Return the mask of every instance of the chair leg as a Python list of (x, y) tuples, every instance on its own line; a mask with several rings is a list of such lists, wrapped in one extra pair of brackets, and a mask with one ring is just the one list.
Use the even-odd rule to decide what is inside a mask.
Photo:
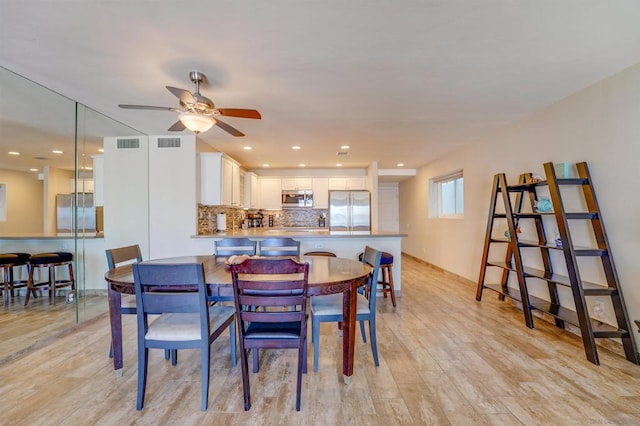
[(51, 303), (55, 305), (56, 303), (56, 285), (55, 270), (55, 266), (49, 266), (49, 299)]
[(236, 336), (235, 321), (232, 321), (229, 326), (230, 338), (231, 363), (232, 367), (234, 367), (237, 365), (236, 342)]
[(201, 411), (206, 411), (208, 404), (208, 394), (209, 382), (210, 368), (209, 364), (210, 354), (210, 347), (208, 339), (202, 343), (206, 345), (201, 348), (201, 382), (202, 380), (201, 389), (202, 394), (201, 397)]
[(176, 366), (177, 364), (177, 356), (178, 352), (177, 349), (173, 349), (170, 351), (171, 355), (171, 362), (172, 366)]
[(253, 362), (253, 373), (258, 373), (259, 371), (259, 351), (257, 348), (253, 348), (252, 350)]
[(361, 334), (363, 339), (363, 342), (366, 343), (366, 336), (365, 332), (364, 321), (360, 320), (359, 322)]
[(370, 340), (374, 362), (375, 366), (378, 367), (379, 363), (377, 347), (376, 333), (375, 320), (371, 319), (369, 321)]
[(28, 277), (26, 295), (25, 299), (24, 306), (27, 306), (31, 294), (33, 293), (35, 298), (35, 291), (33, 288), (33, 281), (34, 267), (29, 265), (28, 270)]
[(136, 410), (142, 410), (145, 396), (147, 373), (148, 356), (149, 348), (143, 347), (138, 349), (138, 384)]
[(244, 410), (247, 411), (249, 410), (251, 405), (250, 398), (249, 376), (248, 365), (247, 353), (242, 343), (240, 344), (241, 362), (241, 367), (243, 391), (244, 405)]
[(302, 376), (303, 372), (303, 366), (305, 362), (304, 357), (306, 353), (305, 349), (306, 341), (301, 341), (301, 345), (298, 349), (297, 383), (296, 392), (296, 411), (300, 411), (301, 395)]
[(320, 321), (316, 320), (318, 319), (312, 315), (312, 333), (313, 353), (313, 357), (314, 361), (313, 366), (314, 372), (318, 372), (319, 364), (318, 366), (319, 360), (320, 329), (319, 331)]

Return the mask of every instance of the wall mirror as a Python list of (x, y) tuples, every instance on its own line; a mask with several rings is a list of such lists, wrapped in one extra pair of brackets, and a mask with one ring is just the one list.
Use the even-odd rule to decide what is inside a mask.
[[(74, 254), (74, 269), (77, 289), (72, 304), (58, 298), (55, 305), (49, 303), (47, 296), (30, 299), (28, 306), (23, 306), (25, 289), (16, 292), (7, 305), (1, 304), (3, 326), (0, 330), (0, 363), (83, 322), (108, 314), (106, 286), (96, 278), (104, 275), (104, 231), (101, 227), (104, 208), (100, 194), (102, 186), (100, 165), (103, 138), (117, 136), (134, 136), (143, 134), (102, 114), (20, 76), (0, 66), (0, 252), (18, 252), (37, 253), (53, 251), (68, 251)], [(26, 268), (17, 271), (17, 279), (26, 279)]]

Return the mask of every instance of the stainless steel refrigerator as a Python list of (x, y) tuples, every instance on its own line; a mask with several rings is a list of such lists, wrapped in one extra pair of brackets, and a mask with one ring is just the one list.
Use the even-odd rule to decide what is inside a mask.
[(75, 207), (76, 194), (60, 194), (56, 195), (56, 211), (57, 235), (68, 235), (73, 234), (76, 227), (76, 217), (77, 221), (78, 234), (91, 234), (96, 232), (96, 213), (94, 203), (93, 193), (77, 193), (77, 201), (78, 199), (77, 217), (74, 213)]
[(329, 192), (329, 226), (331, 231), (371, 231), (370, 206), (370, 192), (365, 190), (355, 190), (351, 191), (345, 190), (333, 190)]

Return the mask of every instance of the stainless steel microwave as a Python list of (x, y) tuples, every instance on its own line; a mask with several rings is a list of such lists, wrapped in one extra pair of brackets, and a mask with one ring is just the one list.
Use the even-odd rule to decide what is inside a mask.
[(296, 190), (294, 191), (282, 191), (282, 208), (294, 208), (313, 207), (313, 194), (312, 190)]

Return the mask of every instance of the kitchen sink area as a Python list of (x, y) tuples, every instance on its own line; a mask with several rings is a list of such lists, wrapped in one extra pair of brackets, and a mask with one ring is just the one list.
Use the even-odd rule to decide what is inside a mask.
[(327, 228), (298, 227), (291, 227), (287, 228), (274, 228), (265, 230), (264, 233), (269, 234), (274, 233), (272, 234), (279, 233), (277, 234), (288, 233), (313, 233), (322, 234), (329, 233), (329, 229)]

